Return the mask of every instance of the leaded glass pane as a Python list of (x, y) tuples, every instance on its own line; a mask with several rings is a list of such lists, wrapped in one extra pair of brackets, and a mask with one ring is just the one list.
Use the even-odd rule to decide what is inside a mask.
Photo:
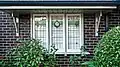
[(46, 46), (46, 20), (47, 20), (46, 16), (35, 16), (34, 21), (35, 19), (35, 38), (40, 40), (40, 42), (41, 40), (44, 45), (45, 48)]
[(56, 48), (60, 49), (58, 50), (64, 49), (63, 40), (63, 35), (64, 37), (63, 32), (63, 16), (59, 15), (52, 15), (51, 17), (51, 21), (52, 27), (51, 25), (52, 29), (51, 31), (52, 33), (52, 45), (53, 43), (56, 47)]
[(79, 24), (80, 18), (79, 16), (68, 16), (68, 20), (67, 18), (68, 22), (68, 49), (79, 49), (80, 47), (80, 28)]

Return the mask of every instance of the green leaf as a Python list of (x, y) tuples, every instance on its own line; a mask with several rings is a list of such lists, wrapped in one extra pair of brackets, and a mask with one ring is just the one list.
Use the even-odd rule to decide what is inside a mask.
[(89, 67), (95, 67), (94, 64), (95, 61), (87, 61), (81, 64), (82, 65), (87, 65)]

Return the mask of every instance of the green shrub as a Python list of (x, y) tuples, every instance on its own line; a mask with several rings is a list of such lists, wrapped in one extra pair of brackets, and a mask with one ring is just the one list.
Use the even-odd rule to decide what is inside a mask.
[(120, 27), (118, 27), (120, 26), (116, 27), (107, 32), (102, 38), (98, 44), (98, 45), (95, 50), (95, 55), (94, 60), (95, 58), (96, 64), (94, 65), (98, 65), (95, 67), (120, 67)]
[(41, 42), (37, 40), (33, 39), (34, 40), (29, 40), (21, 41), (21, 42), (20, 46), (18, 46), (12, 49), (11, 50), (7, 55), (6, 60), (8, 61), (4, 61), (4, 65), (6, 65), (3, 67), (17, 67), (15, 66), (20, 67), (39, 67), (40, 64), (44, 66), (45, 67), (50, 67), (48, 66), (54, 67), (56, 63), (56, 60), (55, 53), (57, 50), (56, 51), (55, 46), (52, 46), (51, 49), (50, 53), (46, 48), (45, 48), (41, 45), (43, 45), (42, 42)]
[(80, 50), (81, 52), (80, 53), (76, 55), (77, 54), (70, 55), (69, 62), (72, 67), (78, 67), (79, 66), (84, 67), (82, 66), (81, 66), (83, 62), (80, 60), (83, 60), (83, 56), (84, 58), (88, 56), (84, 53), (88, 53), (89, 54), (85, 49), (87, 48), (85, 46), (81, 46)]

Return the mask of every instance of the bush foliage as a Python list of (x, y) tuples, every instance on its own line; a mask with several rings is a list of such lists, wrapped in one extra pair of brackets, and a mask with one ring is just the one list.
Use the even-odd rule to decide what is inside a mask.
[(41, 65), (45, 67), (50, 67), (48, 66), (55, 67), (56, 63), (56, 59), (55, 52), (58, 50), (54, 48), (56, 47), (55, 46), (51, 46), (51, 48), (49, 52), (46, 48), (45, 48), (41, 45), (43, 45), (41, 41), (33, 39), (31, 40), (27, 40), (23, 41), (23, 40), (21, 41), (20, 39), (21, 43), (20, 46), (18, 46), (10, 50), (6, 56), (6, 61), (4, 61), (3, 66), (4, 67), (39, 67), (39, 65)]
[(102, 38), (98, 44), (98, 45), (95, 50), (95, 55), (94, 60), (95, 58), (96, 64), (94, 65), (98, 65), (95, 67), (120, 67), (120, 26), (116, 27), (107, 32)]

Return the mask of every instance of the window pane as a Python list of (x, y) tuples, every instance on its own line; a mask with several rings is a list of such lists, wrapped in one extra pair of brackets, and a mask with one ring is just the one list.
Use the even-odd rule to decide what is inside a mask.
[(68, 16), (68, 20), (67, 18), (68, 22), (68, 49), (79, 49), (80, 47), (80, 30), (79, 21), (80, 17), (78, 16)]
[(40, 40), (40, 42), (41, 40), (44, 45), (42, 46), (46, 47), (46, 18), (47, 20), (46, 16), (35, 16), (34, 20), (35, 22), (35, 38)]
[(56, 48), (60, 51), (62, 50), (60, 49), (64, 49), (63, 40), (63, 35), (64, 37), (63, 32), (63, 16), (59, 15), (52, 15), (51, 18), (52, 29), (51, 27), (52, 31), (51, 29), (52, 35), (52, 44), (54, 44)]

